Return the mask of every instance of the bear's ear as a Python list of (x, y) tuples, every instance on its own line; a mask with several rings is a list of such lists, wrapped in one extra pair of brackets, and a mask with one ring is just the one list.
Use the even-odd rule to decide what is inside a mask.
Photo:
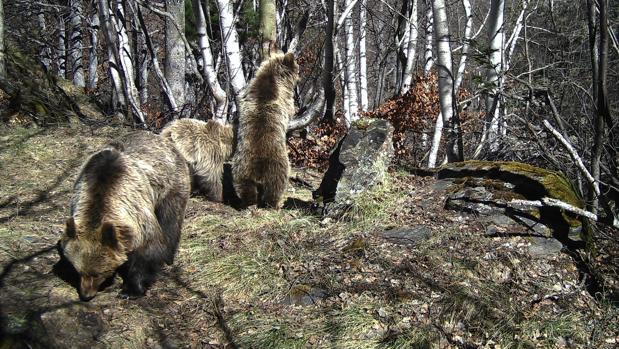
[(283, 62), (284, 65), (292, 69), (293, 69), (295, 65), (295, 61), (294, 54), (292, 53), (288, 53), (284, 55)]
[(106, 222), (105, 221), (102, 225), (101, 230), (101, 234), (102, 244), (109, 247), (114, 248), (118, 247), (118, 242), (116, 230), (113, 224)]
[(72, 217), (66, 220), (65, 233), (67, 236), (68, 237), (72, 239), (77, 237), (77, 235), (75, 223), (74, 219)]

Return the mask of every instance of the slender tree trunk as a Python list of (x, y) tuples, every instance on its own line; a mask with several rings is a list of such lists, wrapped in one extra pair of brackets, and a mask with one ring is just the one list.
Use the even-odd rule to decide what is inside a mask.
[(325, 95), (325, 101), (326, 105), (324, 118), (328, 119), (332, 119), (334, 114), (333, 109), (336, 95), (335, 92), (333, 71), (334, 73), (334, 29), (335, 22), (334, 13), (334, 0), (326, 0), (326, 7), (327, 20), (326, 29), (326, 35), (324, 53), (323, 82), (323, 86)]
[[(350, 115), (350, 121), (351, 123), (358, 119), (358, 106), (357, 83), (357, 70), (355, 48), (355, 41), (352, 15), (352, 11), (347, 14), (342, 14), (347, 16), (344, 23), (344, 27), (346, 38), (346, 58), (345, 63), (347, 75), (346, 77), (346, 81), (348, 96), (348, 103)], [(346, 0), (345, 3), (346, 7), (350, 6), (351, 0)]]
[(462, 3), (466, 18), (465, 30), (463, 42), (462, 47), (462, 53), (460, 59), (456, 76), (456, 80), (454, 84), (454, 93), (457, 95), (459, 91), (463, 78), (465, 70), (468, 54), (472, 32), (473, 18), (471, 9), (471, 5), (469, 0), (462, 0)]
[(502, 122), (501, 117), (501, 100), (500, 91), (503, 72), (504, 52), (504, 0), (491, 0), (491, 5), (490, 20), (488, 30), (490, 45), (490, 66), (487, 70), (487, 82), (489, 90), (486, 96), (486, 112), (489, 118), (487, 129), (487, 141), (489, 144), (489, 149), (491, 153), (497, 152), (500, 144), (501, 126)]
[(598, 63), (599, 62), (598, 55), (597, 33), (596, 14), (596, 0), (587, 0), (587, 21), (589, 36), (589, 45), (591, 61), (592, 73), (592, 88), (594, 99), (597, 104), (598, 82), (599, 72)]
[(165, 33), (165, 43), (166, 53), (165, 66), (164, 70), (166, 79), (170, 86), (178, 107), (177, 110), (173, 110), (174, 114), (174, 118), (178, 118), (178, 113), (185, 103), (185, 86), (186, 56), (185, 45), (181, 38), (181, 34), (172, 21), (175, 21), (181, 29), (185, 27), (185, 9), (183, 0), (166, 0), (166, 10), (173, 18), (166, 18)]
[(123, 107), (128, 103), (133, 113), (144, 126), (145, 122), (144, 116), (141, 110), (135, 86), (134, 74), (126, 30), (124, 16), (124, 9), (120, 1), (116, 1), (115, 6), (116, 12), (111, 12), (107, 0), (98, 0), (100, 17), (106, 39), (109, 52), (111, 57), (110, 64), (110, 71), (113, 79), (117, 78), (113, 75), (117, 73), (118, 81), (114, 81), (115, 89), (121, 88), (121, 93), (118, 93), (119, 101)]
[(242, 66), (242, 60), (237, 32), (235, 28), (235, 21), (233, 3), (231, 0), (217, 0), (219, 11), (221, 31), (222, 35), (223, 47), (226, 59), (229, 81), (232, 88), (235, 100), (238, 98), (246, 83)]
[[(603, 146), (605, 137), (604, 122), (604, 118), (611, 119), (608, 98), (607, 80), (608, 62), (608, 0), (598, 0), (599, 8), (599, 22), (600, 24), (598, 53), (599, 63), (598, 67), (597, 104), (597, 112), (594, 119), (594, 142), (592, 152), (591, 169), (591, 173), (595, 181), (591, 191), (599, 193), (600, 167)], [(591, 206), (591, 211), (596, 215), (598, 211), (599, 199), (596, 195), (592, 195)]]
[(434, 27), (433, 20), (432, 0), (426, 0), (426, 12), (425, 35), (424, 68), (424, 76), (428, 76), (434, 63), (433, 52), (433, 31)]
[[(455, 142), (455, 135), (452, 123), (452, 118), (454, 115), (454, 91), (450, 42), (450, 38), (446, 12), (445, 0), (432, 0), (437, 52), (439, 80), (439, 92), (440, 106), (442, 118), (442, 124), (449, 128), (448, 138), (447, 157), (449, 162), (459, 160), (454, 150)], [(435, 167), (436, 161), (436, 156), (440, 142), (442, 129), (437, 126), (435, 132), (428, 165), (430, 167)], [(439, 124), (437, 119), (437, 125)]]
[[(46, 71), (50, 71), (52, 63), (51, 50), (46, 42), (41, 42), (39, 52), (40, 60)], [(47, 33), (47, 29), (45, 17), (42, 7), (37, 15), (37, 20), (39, 25), (40, 33), (44, 34)]]
[(203, 62), (203, 73), (212, 92), (215, 100), (215, 107), (214, 120), (224, 124), (226, 121), (227, 97), (225, 92), (220, 85), (215, 68), (215, 63), (211, 51), (209, 39), (207, 35), (206, 20), (201, 0), (193, 0), (194, 12), (196, 19), (199, 46)]
[(137, 18), (141, 28), (150, 57), (152, 64), (152, 66), (162, 91), (166, 99), (167, 104), (170, 110), (176, 110), (178, 109), (176, 101), (173, 94), (172, 90), (167, 81), (160, 67), (156, 51), (154, 47), (144, 20), (140, 7), (136, 6), (132, 11)]
[(400, 92), (402, 94), (406, 93), (410, 88), (413, 80), (416, 55), (416, 51), (418, 38), (418, 23), (417, 25), (418, 0), (412, 0), (412, 5), (410, 10), (410, 14), (408, 18), (408, 31), (410, 36), (407, 43), (406, 56), (406, 64), (404, 69), (403, 82)]
[(367, 70), (366, 38), (366, 22), (367, 0), (362, 0), (360, 6), (360, 17), (359, 40), (359, 52), (360, 68), (359, 72), (360, 88), (360, 109), (365, 112), (368, 108), (368, 93)]
[(83, 52), (82, 19), (82, 0), (69, 0), (70, 22), (70, 56), (71, 60), (70, 64), (72, 73), (73, 84), (79, 87), (85, 87), (85, 80), (82, 59)]
[(261, 41), (261, 59), (264, 60), (269, 57), (271, 52), (277, 48), (277, 27), (282, 27), (276, 25), (277, 10), (275, 0), (260, 0), (260, 28), (259, 33)]
[(89, 28), (90, 34), (90, 39), (91, 45), (89, 49), (88, 79), (88, 88), (93, 89), (97, 89), (98, 77), (97, 69), (98, 67), (98, 53), (97, 55), (99, 29), (100, 25), (98, 12), (96, 6), (93, 6), (93, 12), (90, 18)]
[(65, 18), (63, 13), (59, 11), (58, 16), (58, 37), (57, 60), (56, 58), (57, 66), (57, 75), (62, 78), (66, 78), (66, 42), (65, 38), (66, 33)]
[(134, 41), (135, 49), (134, 53), (135, 57), (135, 62), (138, 71), (137, 74), (136, 86), (138, 90), (140, 102), (143, 105), (147, 103), (149, 94), (148, 85), (148, 81), (150, 61), (149, 52), (146, 42), (146, 35), (143, 30), (139, 30), (140, 26), (138, 16), (136, 16), (135, 11), (132, 9), (133, 17), (133, 26), (135, 29)]

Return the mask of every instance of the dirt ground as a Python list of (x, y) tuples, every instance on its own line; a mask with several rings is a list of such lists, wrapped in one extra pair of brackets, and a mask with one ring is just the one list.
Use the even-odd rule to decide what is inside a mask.
[[(241, 211), (197, 197), (190, 199), (181, 243), (174, 266), (167, 268), (143, 299), (127, 300), (119, 297), (120, 279), (89, 302), (80, 302), (76, 290), (64, 279), (55, 246), (67, 217), (72, 184), (83, 160), (103, 143), (127, 130), (116, 128), (65, 127), (45, 129), (0, 128), (0, 308), (1, 348), (438, 348), (616, 348), (619, 344), (619, 311), (616, 303), (606, 297), (603, 289), (592, 295), (575, 260), (566, 250), (540, 255), (531, 254), (532, 237), (521, 234), (494, 236), (485, 235), (486, 227), (475, 216), (444, 210), (444, 197), (433, 178), (416, 177), (399, 171), (390, 172), (389, 181), (359, 202), (356, 219), (336, 221), (309, 213), (310, 188), (317, 186), (320, 176), (310, 171), (294, 169), (286, 207), (278, 211), (253, 208)], [(397, 239), (392, 232), (404, 227), (411, 238)], [(605, 250), (601, 257), (617, 262), (617, 254)], [(603, 237), (611, 242), (619, 236), (612, 232)], [(605, 273), (616, 276), (616, 269), (606, 268)]]

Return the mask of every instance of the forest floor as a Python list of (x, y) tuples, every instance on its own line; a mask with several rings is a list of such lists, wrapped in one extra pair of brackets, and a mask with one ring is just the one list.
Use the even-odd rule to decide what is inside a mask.
[[(130, 300), (119, 298), (120, 279), (97, 295), (91, 302), (80, 302), (76, 290), (53, 272), (59, 258), (55, 247), (67, 218), (72, 184), (84, 159), (105, 142), (127, 130), (107, 127), (92, 130), (82, 126), (41, 129), (0, 128), (0, 302), (1, 348), (21, 347), (98, 348), (457, 348), (616, 348), (619, 344), (619, 308), (600, 293), (594, 297), (583, 284), (578, 265), (568, 253), (560, 252), (534, 256), (530, 252), (531, 236), (488, 236), (477, 217), (443, 209), (444, 198), (435, 179), (392, 170), (385, 184), (361, 200), (358, 218), (346, 221), (330, 220), (310, 213), (311, 187), (317, 187), (321, 175), (314, 171), (294, 169), (286, 207), (278, 211), (252, 208), (241, 211), (197, 197), (191, 197), (177, 258), (142, 299)], [(419, 239), (404, 240), (392, 232), (403, 227)]]

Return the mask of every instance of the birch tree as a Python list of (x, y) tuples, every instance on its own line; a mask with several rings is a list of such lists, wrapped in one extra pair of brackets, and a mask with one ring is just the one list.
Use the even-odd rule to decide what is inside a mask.
[(416, 56), (416, 52), (418, 37), (418, 23), (417, 25), (418, 0), (411, 0), (412, 2), (409, 12), (406, 28), (405, 40), (402, 45), (406, 47), (406, 61), (403, 73), (403, 81), (400, 94), (406, 93), (409, 89), (412, 83), (414, 72), (414, 68)]
[[(357, 81), (356, 66), (355, 40), (352, 16), (352, 11), (347, 13), (345, 12), (341, 15), (346, 16), (344, 22), (344, 28), (346, 40), (345, 55), (346, 83), (347, 99), (343, 102), (347, 103), (350, 117), (347, 121), (347, 126), (358, 119)], [(345, 0), (345, 4), (346, 8), (352, 8), (354, 0)]]
[(115, 0), (115, 12), (110, 11), (108, 0), (98, 0), (100, 18), (107, 43), (110, 59), (110, 72), (118, 97), (118, 101), (121, 107), (129, 105), (133, 113), (144, 126), (145, 122), (144, 116), (141, 110), (135, 86), (134, 73), (130, 52), (129, 44), (125, 26), (124, 13), (124, 8), (120, 0)]
[(97, 88), (98, 79), (98, 75), (97, 71), (98, 65), (98, 55), (97, 51), (98, 45), (98, 39), (100, 23), (99, 18), (98, 12), (96, 6), (94, 6), (93, 11), (89, 19), (89, 25), (90, 41), (88, 70), (88, 88), (93, 89)]
[[(277, 47), (277, 28), (282, 26), (276, 25), (283, 20), (283, 15), (278, 13), (276, 7), (275, 0), (260, 0), (260, 28), (259, 32), (261, 43), (261, 55), (262, 61), (269, 57), (270, 53)], [(279, 22), (275, 19), (279, 17)]]
[[(487, 122), (486, 141), (488, 142), (490, 152), (496, 152), (499, 147), (501, 127), (502, 122), (500, 113), (501, 107), (500, 88), (503, 71), (504, 53), (504, 0), (491, 0), (491, 8), (488, 26), (488, 33), (490, 45), (489, 65), (486, 76), (486, 83), (488, 87), (488, 91), (486, 95), (486, 112), (489, 118)], [(483, 140), (480, 144), (484, 144)]]
[(425, 5), (426, 5), (425, 20), (425, 39), (424, 62), (424, 76), (428, 76), (434, 64), (433, 47), (433, 40), (434, 20), (432, 6), (432, 0), (426, 0)]
[(360, 61), (359, 68), (360, 92), (360, 109), (365, 112), (368, 108), (368, 98), (367, 65), (366, 40), (367, 4), (367, 0), (361, 0), (360, 9), (359, 44), (359, 57)]
[(454, 93), (457, 95), (459, 91), (461, 84), (463, 80), (470, 43), (472, 38), (473, 18), (471, 9), (471, 5), (469, 0), (462, 0), (462, 4), (466, 19), (464, 37), (463, 41), (462, 46), (461, 54), (456, 75), (456, 79), (454, 85)]
[(73, 84), (79, 87), (85, 87), (85, 80), (82, 59), (83, 52), (82, 31), (82, 0), (69, 0), (69, 10), (70, 34), (69, 38), (70, 56), (71, 61), (70, 62)]
[(454, 112), (454, 98), (452, 66), (450, 39), (445, 2), (444, 0), (433, 0), (432, 4), (435, 27), (435, 34), (437, 50), (437, 56), (438, 62), (437, 66), (439, 78), (439, 92), (440, 108), (441, 112), (436, 123), (433, 140), (428, 161), (428, 167), (435, 167), (436, 163), (436, 159), (443, 129), (443, 125), (449, 126), (449, 136), (447, 153), (449, 162), (457, 160), (453, 149), (454, 141), (453, 127), (451, 123)]
[(184, 42), (181, 38), (181, 34), (177, 28), (176, 25), (182, 30), (185, 26), (185, 13), (184, 0), (166, 0), (166, 10), (172, 17), (166, 17), (165, 32), (165, 45), (166, 55), (164, 71), (166, 79), (168, 82), (177, 104), (177, 109), (173, 110), (174, 114), (174, 119), (178, 117), (177, 111), (185, 104), (185, 72), (186, 54)]
[(205, 15), (201, 0), (193, 0), (194, 14), (196, 17), (196, 22), (199, 47), (203, 63), (203, 73), (206, 79), (215, 101), (215, 107), (213, 119), (221, 123), (225, 123), (226, 119), (227, 97), (218, 80), (214, 60), (210, 46), (210, 41), (207, 35), (207, 27)]
[[(50, 71), (52, 64), (52, 54), (51, 49), (48, 44), (43, 40), (40, 45), (39, 54), (40, 60), (46, 71)], [(47, 28), (45, 15), (41, 6), (37, 15), (37, 21), (39, 26), (40, 34), (47, 33)]]
[(65, 42), (66, 34), (65, 17), (61, 11), (57, 10), (58, 18), (58, 43), (56, 55), (57, 71), (57, 75), (61, 78), (66, 78), (66, 40)]
[(220, 22), (223, 51), (227, 66), (227, 70), (229, 82), (233, 90), (234, 98), (237, 98), (245, 87), (246, 83), (242, 66), (242, 60), (239, 43), (238, 34), (235, 28), (234, 3), (230, 0), (217, 0), (219, 11)]

